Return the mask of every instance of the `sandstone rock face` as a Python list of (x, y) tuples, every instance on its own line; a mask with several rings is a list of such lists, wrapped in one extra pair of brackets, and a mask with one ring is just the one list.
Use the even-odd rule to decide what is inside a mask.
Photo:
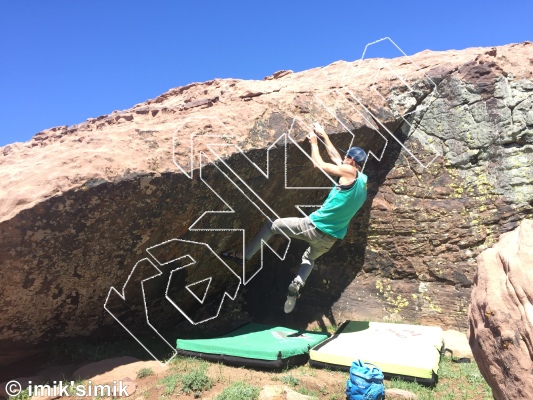
[(524, 220), (518, 228), (501, 236), (500, 240), (494, 247), (483, 252), (478, 258), (478, 271), (475, 278), (469, 315), (470, 324), (469, 341), (480, 370), (492, 390), (495, 399), (533, 399), (533, 382), (531, 378), (533, 373), (533, 307), (531, 303), (533, 298), (533, 220)]
[[(279, 72), (262, 81), (216, 80), (175, 88), (153, 100), (72, 126), (57, 127), (39, 133), (29, 142), (12, 144), (0, 149), (0, 279), (0, 365), (15, 357), (10, 349), (32, 350), (51, 342), (76, 337), (105, 338), (126, 334), (123, 325), (137, 335), (148, 333), (170, 351), (176, 338), (193, 331), (195, 336), (225, 331), (247, 319), (297, 325), (340, 323), (344, 318), (395, 319), (465, 329), (476, 256), (533, 211), (533, 176), (533, 44), (528, 42), (489, 49), (479, 48), (439, 53), (426, 52), (392, 60), (369, 59), (352, 63), (341, 62), (299, 73)], [(372, 154), (364, 169), (369, 177), (369, 199), (352, 222), (346, 238), (318, 260), (293, 317), (284, 316), (282, 309), (288, 282), (292, 277), (305, 245), (293, 240), (283, 261), (266, 248), (263, 265), (225, 265), (214, 253), (243, 244), (243, 230), (249, 239), (269, 217), (302, 215), (295, 205), (320, 205), (332, 184), (307, 158), (309, 148), (305, 136), (314, 120), (322, 123), (340, 149), (358, 144)], [(277, 238), (271, 245), (282, 256), (287, 243)]]

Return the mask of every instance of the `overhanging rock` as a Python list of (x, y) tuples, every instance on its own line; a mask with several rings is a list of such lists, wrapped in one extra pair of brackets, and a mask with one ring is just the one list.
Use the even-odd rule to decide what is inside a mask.
[[(280, 317), (288, 280), (303, 248), (301, 243), (292, 242), (284, 262), (266, 250), (264, 268), (223, 266), (214, 254), (242, 242), (242, 233), (255, 234), (267, 217), (299, 215), (296, 205), (320, 205), (331, 182), (312, 165), (305, 153), (309, 151), (305, 136), (314, 120), (322, 123), (340, 149), (355, 144), (374, 154), (364, 168), (369, 177), (369, 200), (351, 224), (347, 237), (317, 262), (317, 270), (310, 276), (297, 312), (301, 324), (348, 319), (398, 319), (465, 329), (466, 313), (476, 266), (475, 257), (502, 233), (513, 229), (533, 208), (533, 76), (528, 66), (533, 58), (533, 45), (529, 42), (495, 48), (420, 54), (387, 61), (390, 69), (376, 59), (331, 65), (262, 81), (216, 80), (175, 88), (153, 100), (81, 123), (40, 132), (29, 142), (12, 144), (1, 149), (0, 247), (2, 288), (0, 295), (0, 352), (75, 337), (107, 337), (126, 333), (104, 308), (110, 287), (126, 291), (127, 307), (123, 309), (118, 298), (110, 307), (122, 311), (120, 321), (144, 329), (152, 329), (139, 316), (149, 309), (150, 322), (158, 331), (213, 330), (227, 330), (250, 315), (257, 319)], [(193, 247), (181, 246), (160, 265), (150, 249), (172, 239), (209, 245), (211, 249), (199, 254), (194, 268), (185, 267)], [(170, 278), (167, 268), (175, 269), (173, 285), (185, 310), (196, 315), (190, 319), (170, 303), (166, 279), (147, 281), (144, 300), (140, 282), (159, 272)], [(235, 187), (227, 178), (239, 176), (244, 181)], [(286, 244), (278, 240), (273, 245), (281, 254)], [(227, 290), (223, 282), (241, 280)], [(373, 80), (377, 68), (382, 68), (378, 81)], [(213, 294), (205, 295), (208, 282)]]

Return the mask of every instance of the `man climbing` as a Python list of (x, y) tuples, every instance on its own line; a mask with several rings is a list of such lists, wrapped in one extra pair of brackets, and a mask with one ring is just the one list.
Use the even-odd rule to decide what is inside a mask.
[[(284, 234), (288, 237), (303, 240), (309, 243), (309, 247), (305, 250), (297, 275), (288, 287), (288, 294), (284, 309), (285, 313), (290, 313), (294, 308), (301, 289), (304, 285), (314, 266), (314, 261), (329, 250), (338, 239), (342, 240), (346, 233), (350, 221), (366, 200), (367, 194), (367, 177), (361, 171), (367, 155), (360, 147), (351, 147), (343, 159), (333, 145), (325, 131), (318, 123), (313, 123), (314, 130), (307, 136), (311, 145), (311, 157), (315, 166), (320, 168), (331, 176), (337, 177), (337, 183), (332, 189), (321, 207), (307, 217), (301, 218), (282, 218), (266, 222), (260, 231), (245, 248), (245, 257), (248, 262), (260, 248), (262, 240), (266, 242), (275, 234)], [(332, 163), (323, 161), (318, 148), (317, 134), (321, 136), (324, 142)], [(242, 255), (234, 251), (223, 251), (221, 257), (242, 263)]]

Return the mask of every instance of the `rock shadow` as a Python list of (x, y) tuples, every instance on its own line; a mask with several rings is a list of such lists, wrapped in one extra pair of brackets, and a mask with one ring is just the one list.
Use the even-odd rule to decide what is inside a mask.
[[(283, 305), (286, 298), (288, 285), (294, 277), (300, 264), (302, 254), (308, 246), (304, 241), (293, 240), (284, 260), (280, 260), (273, 252), (265, 252), (263, 268), (253, 280), (244, 287), (245, 309), (253, 321), (302, 329), (312, 324), (317, 324), (322, 331), (329, 326), (336, 326), (343, 322), (338, 320), (338, 313), (334, 312), (336, 303), (343, 292), (365, 267), (365, 256), (372, 205), (374, 199), (389, 172), (393, 169), (402, 149), (399, 143), (389, 139), (386, 151), (381, 162), (370, 156), (363, 172), (368, 176), (368, 194), (366, 202), (352, 220), (345, 239), (337, 241), (330, 251), (317, 259), (315, 269), (308, 279), (294, 311), (290, 314), (284, 314)], [(309, 204), (321, 204), (329, 191), (308, 190)], [(340, 149), (347, 148), (351, 137), (346, 133), (339, 133), (337, 140)], [(285, 248), (286, 239), (274, 236), (270, 244), (275, 248)], [(395, 135), (402, 143), (406, 138), (400, 129), (395, 129)], [(307, 180), (313, 173), (307, 166), (302, 173)], [(358, 145), (357, 135), (352, 145)], [(298, 167), (295, 162), (291, 168)], [(326, 160), (325, 154), (321, 155)], [(276, 196), (281, 196), (277, 191)], [(355, 303), (350, 305), (356, 307)]]

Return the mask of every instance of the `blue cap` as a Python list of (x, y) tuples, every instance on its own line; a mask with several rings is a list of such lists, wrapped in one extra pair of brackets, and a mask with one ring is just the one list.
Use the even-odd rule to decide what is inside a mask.
[(347, 156), (351, 158), (356, 162), (360, 164), (363, 164), (366, 159), (367, 156), (364, 150), (358, 147), (351, 147), (346, 153)]

